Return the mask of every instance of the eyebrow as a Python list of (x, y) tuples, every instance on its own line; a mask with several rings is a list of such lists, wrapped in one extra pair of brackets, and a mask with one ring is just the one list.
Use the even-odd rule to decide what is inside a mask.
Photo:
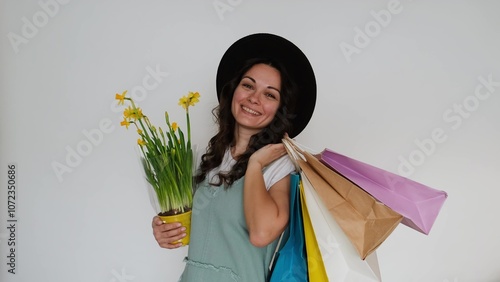
[[(276, 88), (272, 86), (267, 86), (268, 89), (272, 89), (276, 91), (280, 94), (281, 94), (281, 91)], [(243, 76), (242, 79), (245, 78), (247, 78), (251, 80), (255, 83), (256, 83), (256, 80), (253, 78), (249, 76)]]

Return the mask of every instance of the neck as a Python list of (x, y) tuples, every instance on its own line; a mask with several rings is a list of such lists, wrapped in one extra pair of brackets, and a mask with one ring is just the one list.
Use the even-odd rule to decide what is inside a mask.
[(231, 149), (231, 152), (234, 158), (242, 154), (246, 151), (248, 147), (249, 141), (252, 135), (253, 135), (257, 132), (251, 130), (247, 130), (242, 128), (237, 125), (236, 124), (234, 140), (235, 141), (234, 145)]

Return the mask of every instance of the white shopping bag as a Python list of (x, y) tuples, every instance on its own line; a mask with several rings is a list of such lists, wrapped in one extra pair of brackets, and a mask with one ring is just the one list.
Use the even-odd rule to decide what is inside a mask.
[(377, 257), (375, 251), (364, 260), (360, 259), (358, 252), (335, 220), (330, 214), (328, 210), (319, 197), (304, 173), (300, 173), (304, 188), (306, 204), (309, 212), (310, 218), (319, 246), (329, 281), (355, 282), (372, 281), (382, 281)]

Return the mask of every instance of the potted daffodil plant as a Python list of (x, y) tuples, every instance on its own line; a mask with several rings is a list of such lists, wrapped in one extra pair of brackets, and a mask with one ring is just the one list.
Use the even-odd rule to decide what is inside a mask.
[(146, 179), (154, 192), (158, 214), (164, 222), (181, 222), (186, 229), (187, 236), (180, 240), (186, 246), (189, 242), (189, 235), (192, 203), (193, 199), (193, 186), (194, 156), (191, 141), (191, 134), (189, 108), (198, 102), (200, 96), (198, 92), (191, 92), (179, 99), (179, 105), (185, 108), (187, 129), (187, 137), (176, 122), (171, 122), (167, 111), (165, 114), (166, 129), (152, 125), (149, 119), (136, 104), (132, 98), (126, 96), (127, 90), (122, 93), (114, 95), (119, 105), (127, 106), (124, 111), (121, 126), (128, 128), (133, 124), (139, 136), (137, 143), (139, 147), (141, 161)]

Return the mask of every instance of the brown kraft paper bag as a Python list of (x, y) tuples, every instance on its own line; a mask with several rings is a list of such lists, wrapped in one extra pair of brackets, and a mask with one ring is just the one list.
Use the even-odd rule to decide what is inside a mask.
[(295, 157), (303, 173), (308, 179), (333, 217), (337, 222), (353, 244), (363, 260), (380, 246), (385, 239), (390, 235), (403, 218), (400, 214), (394, 211), (384, 204), (379, 202), (373, 197), (341, 175), (321, 163), (317, 158), (306, 152), (298, 148), (291, 139), (285, 138), (288, 143), (288, 149), (293, 149), (297, 155), (302, 155), (306, 161)]

